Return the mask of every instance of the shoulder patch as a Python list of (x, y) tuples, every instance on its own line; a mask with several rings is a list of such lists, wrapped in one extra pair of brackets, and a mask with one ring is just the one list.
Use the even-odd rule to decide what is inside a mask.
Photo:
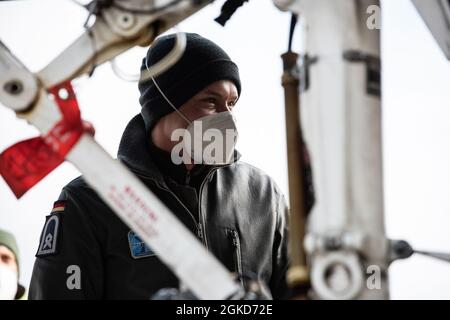
[(134, 259), (144, 258), (147, 257), (154, 256), (156, 255), (139, 237), (134, 231), (130, 230), (128, 233), (128, 239), (131, 255)]
[(46, 222), (43, 229), (38, 250), (36, 257), (42, 257), (57, 254), (57, 248), (59, 232), (61, 221), (59, 212), (54, 213), (52, 209), (52, 214), (46, 217)]
[(52, 210), (51, 213), (60, 212), (65, 210), (66, 201), (62, 200), (60, 200), (55, 202), (54, 201), (54, 205)]

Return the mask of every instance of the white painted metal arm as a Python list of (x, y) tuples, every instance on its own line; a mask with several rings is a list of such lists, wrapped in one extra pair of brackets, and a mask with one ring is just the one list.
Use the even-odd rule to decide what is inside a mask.
[[(151, 44), (158, 35), (166, 31), (213, 1), (209, 0), (194, 1), (188, 0), (177, 1), (171, 0), (158, 0), (153, 2), (155, 8), (165, 8), (148, 14), (136, 14), (113, 7), (106, 8), (97, 16), (93, 25), (48, 65), (37, 74), (46, 89), (68, 80), (73, 79), (91, 71), (94, 66), (108, 61), (136, 45), (143, 46)], [(134, 0), (123, 2), (128, 8), (145, 12), (150, 10), (145, 10), (147, 1)], [(168, 67), (166, 60), (154, 67), (159, 72)], [(165, 64), (165, 68), (161, 68)]]

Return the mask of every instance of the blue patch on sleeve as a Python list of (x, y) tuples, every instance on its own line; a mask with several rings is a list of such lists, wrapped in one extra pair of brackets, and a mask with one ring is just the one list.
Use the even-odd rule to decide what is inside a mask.
[(129, 230), (128, 235), (128, 239), (131, 255), (134, 259), (136, 259), (153, 256), (157, 255), (139, 238), (139, 236), (134, 232)]

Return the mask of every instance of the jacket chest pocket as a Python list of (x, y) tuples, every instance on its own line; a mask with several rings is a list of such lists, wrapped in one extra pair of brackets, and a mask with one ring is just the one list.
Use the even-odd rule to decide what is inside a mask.
[(227, 244), (226, 257), (226, 265), (230, 271), (235, 272), (242, 285), (244, 284), (243, 279), (242, 257), (240, 237), (239, 238), (239, 233), (235, 230), (231, 228), (226, 228), (225, 231), (227, 240)]

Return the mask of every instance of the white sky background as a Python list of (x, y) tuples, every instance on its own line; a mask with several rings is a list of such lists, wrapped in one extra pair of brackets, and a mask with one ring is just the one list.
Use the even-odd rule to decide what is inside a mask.
[[(450, 252), (450, 143), (448, 139), (450, 135), (450, 65), (434, 41), (409, 0), (383, 1), (383, 31), (384, 95), (383, 99), (386, 220), (388, 234), (391, 238), (408, 240), (415, 248)], [(224, 29), (213, 21), (220, 11), (221, 0), (200, 12), (181, 24), (181, 31), (196, 32), (214, 41), (225, 49), (240, 68), (243, 92), (236, 109), (240, 132), (238, 148), (243, 154), (243, 160), (263, 169), (275, 179), (285, 193), (287, 193), (287, 176), (285, 146), (283, 93), (280, 81), (282, 71), (280, 54), (286, 51), (290, 15), (275, 8), (270, 0), (253, 0), (243, 6)], [(86, 12), (70, 1), (43, 0), (0, 3), (0, 39), (33, 71), (39, 70), (82, 33)], [(80, 173), (70, 164), (64, 163), (18, 201), (0, 178), (0, 227), (14, 232), (18, 239), (21, 251), (22, 282), (28, 285), (42, 226), (63, 186)], [(91, 121), (95, 126), (97, 139), (114, 157), (123, 130), (130, 118), (139, 112), (137, 84), (124, 82), (115, 76), (108, 65), (98, 67), (91, 79), (83, 78), (76, 83), (76, 90), (84, 119)], [(390, 269), (391, 296), (395, 299), (450, 299), (450, 264), (423, 257), (414, 257), (394, 264)], [(35, 136), (37, 131), (15, 116), (10, 110), (0, 107), (0, 151), (23, 139)], [(137, 71), (146, 50), (139, 47), (119, 58), (119, 64), (129, 72)]]

